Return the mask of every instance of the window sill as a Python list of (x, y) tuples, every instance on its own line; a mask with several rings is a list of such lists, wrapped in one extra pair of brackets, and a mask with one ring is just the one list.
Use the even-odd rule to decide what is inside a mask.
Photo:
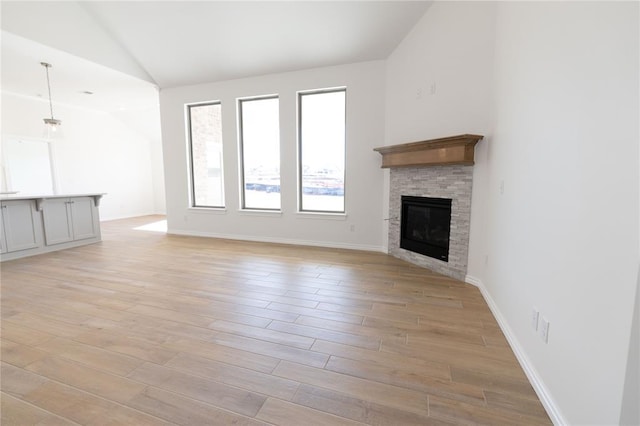
[(241, 215), (251, 216), (274, 217), (278, 217), (282, 216), (282, 210), (271, 210), (249, 209), (239, 209), (238, 212)]
[(222, 207), (221, 208), (211, 207), (189, 207), (188, 209), (188, 213), (203, 214), (226, 214), (227, 212), (226, 208)]
[(300, 212), (300, 211), (296, 213), (298, 218), (307, 219), (312, 219), (335, 220), (347, 220), (347, 213), (332, 213), (326, 212), (328, 213), (318, 212)]

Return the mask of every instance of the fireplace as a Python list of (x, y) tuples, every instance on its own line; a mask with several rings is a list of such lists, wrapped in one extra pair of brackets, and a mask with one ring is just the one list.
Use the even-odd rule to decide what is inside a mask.
[[(382, 155), (382, 168), (390, 168), (389, 194), (388, 251), (393, 256), (461, 281), (466, 279), (469, 243), (474, 155), (474, 147), (483, 137), (479, 135), (465, 134), (454, 136), (378, 148), (374, 149)], [(431, 233), (431, 237), (437, 234), (435, 242), (425, 243), (424, 235), (429, 234), (418, 226), (415, 232), (406, 230), (406, 216), (412, 221), (414, 217), (421, 219), (420, 206), (415, 204), (402, 208), (403, 195), (418, 198), (426, 196), (448, 200), (449, 220), (443, 219), (448, 225), (448, 240), (446, 245), (440, 229)], [(430, 217), (443, 212), (430, 212)], [(427, 253), (421, 252), (422, 247)]]
[(448, 262), (450, 237), (452, 199), (409, 196), (401, 196), (400, 248)]

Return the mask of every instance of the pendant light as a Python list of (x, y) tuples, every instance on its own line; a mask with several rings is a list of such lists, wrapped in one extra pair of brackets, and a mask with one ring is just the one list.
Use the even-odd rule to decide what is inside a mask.
[(47, 81), (48, 95), (51, 117), (43, 119), (45, 126), (45, 133), (48, 138), (51, 138), (59, 134), (59, 128), (61, 125), (62, 121), (54, 118), (53, 113), (52, 101), (51, 96), (51, 89), (49, 77), (49, 70), (52, 66), (51, 64), (44, 62), (39, 63), (45, 68)]

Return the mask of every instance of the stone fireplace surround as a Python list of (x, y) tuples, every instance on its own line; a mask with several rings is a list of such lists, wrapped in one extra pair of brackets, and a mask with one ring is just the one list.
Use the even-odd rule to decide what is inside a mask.
[[(390, 168), (389, 233), (389, 253), (393, 256), (464, 282), (467, 270), (469, 233), (470, 229), (473, 164), (473, 153), (475, 145), (483, 136), (477, 135), (462, 135), (375, 149), (383, 155), (383, 167)], [(400, 248), (400, 233), (401, 199), (403, 195), (423, 197), (446, 198), (452, 199), (452, 208), (450, 238), (449, 261), (446, 262)]]
[[(389, 253), (393, 256), (427, 268), (436, 272), (464, 281), (467, 269), (468, 246), (470, 223), (472, 180), (472, 166), (454, 165), (448, 166), (398, 168), (391, 169), (390, 179), (389, 228)], [(401, 195), (452, 199), (452, 209), (450, 235), (449, 260), (446, 262), (400, 248), (400, 223)]]

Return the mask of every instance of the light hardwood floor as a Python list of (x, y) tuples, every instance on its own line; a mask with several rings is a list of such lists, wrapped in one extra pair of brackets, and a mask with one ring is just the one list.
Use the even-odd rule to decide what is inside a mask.
[(1, 267), (2, 325), (2, 425), (102, 424), (260, 425), (346, 425), (551, 424), (477, 288), (379, 253), (255, 243), (168, 235), (132, 229), (162, 217), (148, 217), (103, 223), (102, 243), (3, 263)]

